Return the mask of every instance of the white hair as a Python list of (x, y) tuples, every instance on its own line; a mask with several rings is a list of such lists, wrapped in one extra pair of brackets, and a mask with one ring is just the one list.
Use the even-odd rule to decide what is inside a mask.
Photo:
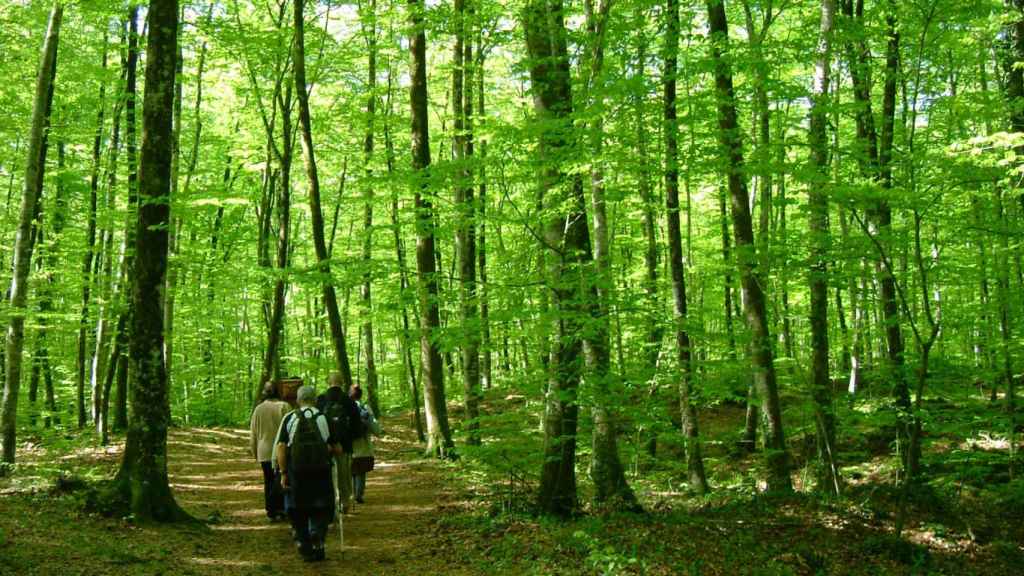
[(299, 404), (310, 406), (314, 404), (316, 400), (316, 390), (314, 386), (310, 385), (303, 385), (298, 389), (296, 399)]

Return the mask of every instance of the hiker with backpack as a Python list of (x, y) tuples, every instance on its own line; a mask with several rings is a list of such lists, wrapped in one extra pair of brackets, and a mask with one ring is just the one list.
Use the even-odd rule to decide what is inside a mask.
[(304, 385), (298, 389), (297, 398), (298, 408), (287, 415), (282, 422), (277, 441), (276, 454), (285, 493), (285, 507), (291, 519), (294, 534), (300, 554), (305, 561), (316, 561), (325, 559), (324, 543), (328, 527), (333, 518), (335, 502), (332, 475), (333, 456), (342, 453), (342, 449), (336, 438), (332, 437), (326, 416), (315, 406), (316, 392), (313, 386)]
[(277, 387), (269, 381), (263, 390), (261, 403), (253, 410), (250, 425), (250, 434), (251, 438), (250, 449), (252, 455), (261, 465), (264, 482), (264, 497), (266, 514), (272, 522), (285, 518), (283, 494), (273, 468), (275, 439), (285, 414), (290, 411), (290, 406), (280, 398)]
[(341, 374), (333, 371), (328, 378), (329, 388), (317, 398), (317, 406), (327, 417), (331, 432), (342, 447), (342, 454), (335, 456), (335, 470), (340, 502), (339, 505), (343, 514), (350, 512), (353, 489), (352, 483), (351, 460), (353, 449), (353, 440), (365, 434), (357, 405), (342, 389), (343, 381)]
[(356, 502), (362, 504), (364, 500), (367, 473), (374, 469), (374, 447), (371, 435), (380, 436), (381, 428), (371, 408), (367, 405), (361, 402), (362, 390), (359, 385), (353, 385), (350, 389), (349, 395), (358, 407), (364, 433), (353, 441), (352, 462), (352, 476)]

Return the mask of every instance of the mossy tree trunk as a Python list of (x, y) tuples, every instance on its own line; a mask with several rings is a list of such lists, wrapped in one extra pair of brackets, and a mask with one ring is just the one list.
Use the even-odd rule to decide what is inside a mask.
[(168, 482), (167, 463), (167, 432), (170, 416), (166, 368), (164, 360), (163, 299), (167, 261), (170, 183), (172, 150), (172, 115), (177, 53), (178, 0), (151, 0), (149, 7), (149, 22), (139, 177), (139, 204), (135, 241), (136, 261), (132, 294), (135, 312), (131, 317), (129, 368), (131, 374), (130, 391), (131, 414), (122, 466), (115, 481), (128, 502), (132, 513), (141, 520), (172, 521), (188, 518), (175, 501)]

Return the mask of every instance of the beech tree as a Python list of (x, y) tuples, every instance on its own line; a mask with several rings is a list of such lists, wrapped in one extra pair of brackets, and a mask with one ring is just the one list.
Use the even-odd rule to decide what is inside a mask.
[(9, 290), (10, 318), (6, 336), (5, 361), (6, 374), (0, 411), (0, 431), (3, 443), (2, 460), (8, 463), (15, 462), (16, 446), (18, 397), (21, 381), (25, 318), (27, 307), (29, 273), (34, 245), (33, 230), (44, 182), (49, 127), (57, 65), (57, 51), (63, 14), (62, 2), (55, 2), (50, 14), (37, 77), (31, 124), (29, 130), (25, 174), (13, 252), (13, 273)]
[(187, 517), (175, 501), (168, 483), (167, 456), (167, 432), (169, 421), (167, 377), (164, 359), (163, 294), (167, 264), (170, 183), (172, 150), (172, 118), (177, 52), (178, 0), (151, 0), (148, 13), (149, 25), (143, 108), (143, 125), (139, 175), (139, 204), (135, 240), (136, 259), (132, 289), (133, 310), (130, 338), (130, 418), (122, 466), (115, 481), (136, 517), (161, 521), (179, 520)]
[(739, 131), (731, 64), (726, 57), (730, 45), (724, 0), (707, 0), (709, 28), (712, 36), (712, 55), (714, 63), (716, 105), (718, 110), (719, 143), (726, 170), (739, 272), (743, 294), (745, 318), (751, 337), (749, 353), (755, 386), (762, 401), (766, 424), (765, 439), (765, 456), (769, 467), (768, 490), (773, 491), (791, 491), (789, 455), (785, 443), (772, 346), (764, 293), (757, 276), (757, 260), (743, 155), (743, 145)]
[(417, 265), (420, 341), (420, 364), (423, 376), (424, 403), (427, 427), (427, 441), (426, 452), (444, 457), (450, 455), (454, 447), (449, 426), (442, 359), (438, 341), (440, 322), (438, 275), (435, 253), (435, 225), (430, 186), (430, 167), (431, 163), (427, 101), (426, 40), (422, 0), (410, 0), (408, 5), (411, 34), (409, 43), (411, 55), (411, 74), (410, 99), (412, 126), (412, 168), (414, 172), (414, 181), (416, 236), (416, 261)]

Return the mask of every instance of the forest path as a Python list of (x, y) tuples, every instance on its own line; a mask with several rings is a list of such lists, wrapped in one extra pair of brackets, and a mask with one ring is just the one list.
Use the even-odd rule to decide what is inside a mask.
[(383, 420), (385, 436), (376, 439), (376, 468), (368, 477), (365, 501), (344, 518), (345, 546), (342, 556), (337, 524), (332, 525), (327, 540), (327, 560), (320, 563), (303, 563), (291, 541), (288, 522), (269, 523), (263, 508), (261, 471), (248, 453), (248, 430), (239, 429), (186, 429), (172, 432), (168, 440), (170, 479), (177, 501), (190, 513), (202, 520), (213, 519), (209, 535), (180, 543), (192, 551), (177, 555), (191, 565), (187, 572), (203, 574), (353, 574), (411, 575), (452, 574), (452, 569), (431, 552), (437, 549), (430, 544), (433, 517), (440, 495), (440, 472), (437, 461), (422, 458), (422, 452), (411, 429), (398, 417)]

